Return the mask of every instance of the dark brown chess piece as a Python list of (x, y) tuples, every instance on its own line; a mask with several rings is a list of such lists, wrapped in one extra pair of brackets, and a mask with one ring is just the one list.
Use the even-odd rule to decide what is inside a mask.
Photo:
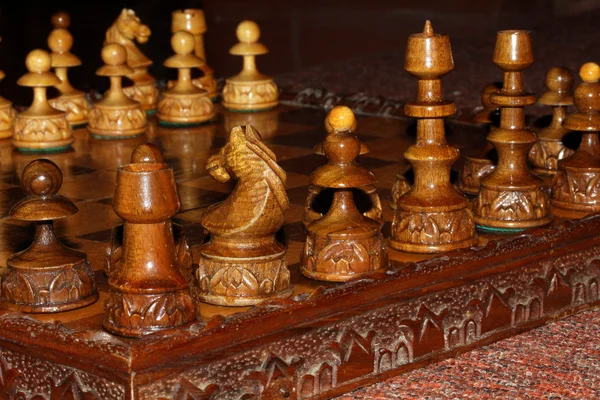
[(68, 199), (57, 194), (62, 184), (62, 174), (57, 165), (48, 160), (40, 159), (29, 163), (22, 173), (22, 185), (31, 194), (16, 204), (10, 211), (10, 216), (21, 221), (36, 221), (36, 232), (33, 242), (28, 248), (9, 257), (7, 261), (7, 270), (1, 281), (1, 299), (15, 305), (22, 311), (34, 313), (61, 312), (89, 305), (98, 299), (98, 292), (96, 288), (93, 271), (85, 254), (65, 246), (56, 238), (52, 221), (70, 216), (78, 211), (77, 207)]
[(256, 130), (251, 125), (232, 128), (228, 142), (219, 153), (209, 158), (206, 167), (209, 173), (219, 182), (227, 182), (232, 178), (237, 179), (237, 186), (226, 200), (211, 207), (203, 214), (201, 224), (211, 235), (211, 239), (200, 248), (200, 260), (196, 276), (199, 286), (199, 299), (209, 303), (228, 306), (240, 306), (256, 304), (265, 300), (290, 296), (293, 291), (285, 256), (286, 246), (275, 239), (275, 235), (284, 223), (284, 212), (289, 205), (285, 187), (286, 173), (276, 162), (276, 155), (265, 146)]
[(493, 122), (496, 116), (499, 112), (499, 107), (490, 101), (490, 97), (493, 93), (497, 93), (501, 89), (501, 85), (497, 83), (490, 83), (483, 88), (481, 95), (481, 101), (482, 105), (476, 109), (472, 117), (472, 121), (476, 123), (489, 124)]
[(171, 218), (181, 208), (172, 168), (167, 166), (158, 148), (150, 144), (143, 144), (136, 148), (131, 157), (131, 164), (119, 168), (113, 206), (116, 214), (124, 220), (122, 247), (112, 249), (108, 256), (110, 268), (108, 281), (110, 289), (106, 303), (103, 326), (110, 332), (123, 336), (138, 337), (160, 330), (179, 326), (194, 320), (196, 315), (192, 286), (191, 265), (184, 265), (174, 239)]
[(566, 117), (563, 123), (564, 130), (571, 130), (583, 132), (581, 142), (577, 151), (572, 155), (558, 162), (558, 170), (553, 182), (551, 203), (554, 207), (584, 214), (600, 212), (600, 145), (597, 134), (600, 130), (600, 85), (598, 81), (600, 77), (600, 65), (591, 62), (583, 65), (580, 70), (580, 76), (583, 81), (576, 89), (574, 98), (577, 112)]
[(329, 160), (327, 164), (320, 167), (311, 174), (311, 184), (323, 188), (330, 188), (334, 190), (333, 201), (329, 210), (325, 215), (311, 222), (307, 228), (308, 233), (301, 259), (300, 273), (310, 278), (328, 281), (344, 281), (385, 268), (388, 264), (387, 251), (381, 232), (381, 222), (360, 213), (355, 205), (352, 189), (368, 187), (374, 182), (375, 178), (371, 171), (356, 164), (355, 160), (362, 149), (358, 138), (352, 133), (356, 126), (355, 116), (348, 107), (338, 106), (331, 110), (326, 120), (326, 129), (328, 133), (322, 147), (325, 155)]
[(503, 232), (541, 226), (551, 222), (551, 217), (548, 198), (542, 187), (542, 180), (531, 173), (527, 164), (527, 152), (536, 139), (535, 134), (526, 128), (524, 107), (535, 103), (535, 96), (524, 91), (522, 71), (534, 63), (529, 32), (525, 31), (512, 30), (498, 32), (493, 62), (504, 71), (504, 83), (501, 91), (491, 95), (491, 102), (501, 107), (501, 118), (500, 127), (494, 130), (488, 135), (488, 139), (498, 151), (498, 164), (493, 172), (482, 180), (479, 194), (474, 203), (475, 222), (480, 229)]
[(406, 151), (405, 158), (412, 164), (415, 178), (414, 186), (405, 194), (398, 199), (394, 213), (390, 246), (398, 250), (419, 253), (434, 253), (472, 246), (477, 243), (477, 238), (471, 212), (468, 207), (468, 200), (450, 184), (450, 167), (457, 160), (459, 153), (457, 149), (447, 144), (445, 137), (444, 118), (454, 114), (456, 110), (454, 102), (444, 100), (441, 83), (441, 78), (452, 70), (454, 66), (448, 36), (434, 34), (431, 24), (427, 20), (423, 33), (411, 35), (408, 42), (405, 63), (405, 69), (418, 79), (417, 101), (406, 103), (405, 108), (406, 115), (417, 118), (417, 142)]
[(567, 113), (568, 106), (573, 105), (573, 99), (572, 90), (574, 81), (573, 74), (569, 69), (556, 67), (550, 69), (546, 76), (546, 85), (549, 90), (539, 98), (537, 103), (541, 105), (548, 105), (553, 107), (553, 115), (550, 125), (540, 130), (537, 135), (537, 141), (529, 151), (528, 158), (536, 173), (544, 175), (555, 175), (558, 161), (571, 155), (574, 152), (562, 143), (562, 139), (570, 130), (562, 126)]

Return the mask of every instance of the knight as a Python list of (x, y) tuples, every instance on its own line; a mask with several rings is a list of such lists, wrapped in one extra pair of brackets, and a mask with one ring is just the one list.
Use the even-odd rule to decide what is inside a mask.
[(287, 298), (293, 291), (285, 257), (286, 246), (275, 239), (275, 234), (284, 223), (284, 212), (290, 205), (285, 190), (286, 173), (276, 162), (276, 155), (263, 143), (259, 133), (250, 125), (233, 127), (228, 142), (218, 153), (207, 160), (206, 170), (219, 182), (224, 183), (232, 179), (237, 179), (237, 185), (226, 200), (212, 206), (203, 214), (201, 223), (210, 235), (209, 241), (200, 247), (199, 266), (195, 274), (199, 285), (199, 299), (207, 303), (229, 306), (249, 306), (272, 298)]
[(128, 97), (141, 103), (143, 108), (147, 114), (152, 114), (156, 112), (159, 94), (156, 84), (156, 79), (148, 72), (148, 68), (152, 65), (152, 61), (145, 56), (138, 48), (135, 43), (143, 44), (147, 42), (151, 34), (150, 28), (142, 23), (133, 10), (129, 9), (123, 9), (120, 15), (107, 31), (104, 45), (115, 43), (119, 44), (125, 47), (127, 54), (127, 65), (134, 70), (126, 77), (133, 81), (133, 85), (124, 88), (123, 90)]

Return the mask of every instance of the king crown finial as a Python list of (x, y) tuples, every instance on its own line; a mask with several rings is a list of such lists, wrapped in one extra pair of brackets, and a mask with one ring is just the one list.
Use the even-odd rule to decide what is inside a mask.
[(433, 37), (434, 35), (434, 31), (431, 22), (428, 20), (426, 20), (423, 32), (423, 36), (426, 37)]
[(596, 63), (592, 62), (588, 62), (583, 65), (580, 70), (580, 75), (581, 79), (585, 82), (591, 83), (596, 82), (600, 79), (600, 66)]

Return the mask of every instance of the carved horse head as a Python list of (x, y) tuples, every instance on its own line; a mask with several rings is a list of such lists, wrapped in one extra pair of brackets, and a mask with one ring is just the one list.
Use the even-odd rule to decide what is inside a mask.
[(137, 47), (134, 41), (142, 44), (147, 42), (151, 34), (150, 28), (146, 25), (142, 23), (133, 10), (129, 9), (123, 9), (116, 21), (111, 26), (107, 31), (106, 36), (105, 45), (111, 43), (118, 43), (126, 47), (128, 60), (127, 61), (128, 65), (135, 67), (134, 65), (140, 63), (145, 63), (150, 62)]

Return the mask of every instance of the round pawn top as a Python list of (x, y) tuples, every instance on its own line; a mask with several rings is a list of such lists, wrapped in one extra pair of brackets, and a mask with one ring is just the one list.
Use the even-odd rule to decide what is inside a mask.
[(51, 67), (51, 58), (49, 54), (45, 50), (37, 49), (32, 51), (27, 55), (26, 60), (26, 64), (27, 70), (31, 72), (40, 74), (49, 71)]
[(55, 29), (67, 29), (70, 25), (70, 17), (68, 13), (66, 12), (62, 11), (56, 13), (52, 15), (51, 22), (52, 24)]
[(50, 160), (43, 159), (33, 161), (27, 165), (22, 174), (22, 180), (23, 186), (27, 192), (34, 196), (43, 197), (47, 197), (55, 195), (62, 185), (62, 174), (58, 166)]
[(73, 43), (73, 38), (69, 31), (65, 29), (54, 29), (50, 34), (48, 38), (48, 45), (51, 50), (55, 53), (65, 53), (69, 52), (72, 47)]
[(547, 87), (550, 91), (557, 92), (564, 92), (569, 91), (572, 89), (574, 81), (574, 77), (572, 72), (569, 69), (560, 67), (554, 67), (547, 72), (545, 82)]
[(353, 132), (356, 128), (356, 119), (354, 114), (350, 108), (346, 106), (336, 106), (330, 111), (325, 120), (325, 128), (328, 133), (335, 132), (348, 131)]
[(240, 23), (237, 28), (236, 33), (238, 40), (243, 43), (253, 43), (257, 42), (260, 36), (260, 29), (257, 23), (249, 20), (245, 20)]
[(596, 82), (600, 79), (600, 66), (593, 62), (588, 62), (583, 65), (580, 69), (580, 75), (581, 79), (585, 82), (591, 83)]
[(131, 164), (138, 164), (142, 163), (149, 164), (160, 164), (164, 163), (164, 159), (158, 147), (153, 144), (149, 143), (145, 143), (136, 147), (133, 152), (131, 158)]
[(194, 50), (195, 44), (195, 40), (192, 34), (188, 32), (184, 31), (181, 31), (174, 33), (171, 39), (171, 44), (173, 49), (176, 54), (181, 55), (186, 55), (191, 54)]
[(112, 43), (107, 45), (103, 47), (101, 54), (102, 59), (105, 64), (114, 66), (121, 65), (125, 63), (127, 59), (127, 55), (126, 50), (122, 45), (116, 43)]

